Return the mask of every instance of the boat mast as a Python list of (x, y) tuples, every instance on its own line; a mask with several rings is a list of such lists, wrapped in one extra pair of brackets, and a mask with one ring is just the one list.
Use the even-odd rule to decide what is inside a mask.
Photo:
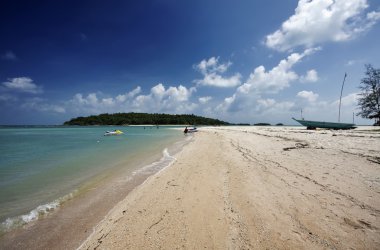
[(342, 94), (345, 81), (347, 74), (345, 73), (342, 85), (340, 97), (339, 107), (339, 111), (338, 122), (340, 122), (340, 116), (341, 102)]

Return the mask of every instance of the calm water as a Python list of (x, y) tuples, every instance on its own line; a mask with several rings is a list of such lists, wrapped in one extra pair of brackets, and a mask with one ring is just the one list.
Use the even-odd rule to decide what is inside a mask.
[[(74, 194), (77, 189), (86, 182), (90, 181), (100, 175), (122, 168), (132, 168), (128, 161), (146, 158), (150, 154), (161, 152), (168, 146), (184, 137), (181, 132), (167, 127), (145, 127), (108, 127), (48, 127), (26, 128), (0, 128), (0, 213), (1, 231), (38, 218), (38, 214), (45, 213), (54, 208)], [(126, 134), (119, 136), (103, 136), (105, 130), (121, 129)]]

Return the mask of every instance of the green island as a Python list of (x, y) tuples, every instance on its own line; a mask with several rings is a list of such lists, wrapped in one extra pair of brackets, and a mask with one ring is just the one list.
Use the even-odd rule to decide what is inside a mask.
[(65, 122), (64, 121), (64, 125), (75, 125), (79, 126), (98, 125), (162, 125), (230, 125), (230, 123), (216, 119), (187, 114), (174, 115), (168, 114), (162, 114), (136, 113), (130, 112), (132, 113), (121, 113), (93, 115), (85, 117), (77, 117)]

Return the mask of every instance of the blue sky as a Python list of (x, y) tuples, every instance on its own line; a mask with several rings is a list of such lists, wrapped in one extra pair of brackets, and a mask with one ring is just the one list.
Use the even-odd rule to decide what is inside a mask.
[[(73, 117), (104, 113), (127, 112), (140, 112), (202, 115), (232, 122), (254, 123), (259, 122), (294, 124), (290, 117), (300, 117), (301, 108), (305, 119), (332, 121), (337, 121), (340, 90), (345, 71), (347, 75), (343, 94), (341, 121), (351, 123), (353, 112), (357, 112), (356, 102), (360, 80), (364, 75), (364, 64), (370, 63), (376, 68), (380, 67), (380, 49), (378, 43), (380, 36), (380, 2), (373, 0), (273, 0), (263, 1), (243, 0), (239, 1), (215, 0), (176, 1), (172, 0), (120, 1), (12, 1), (2, 1), (0, 20), (0, 124), (60, 124)], [(355, 117), (356, 124), (371, 124), (372, 121)]]

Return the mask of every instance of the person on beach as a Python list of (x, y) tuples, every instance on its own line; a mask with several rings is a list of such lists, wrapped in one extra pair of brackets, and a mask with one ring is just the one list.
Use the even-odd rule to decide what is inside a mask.
[(188, 133), (188, 129), (189, 128), (185, 127), (184, 132), (184, 134), (187, 134)]

